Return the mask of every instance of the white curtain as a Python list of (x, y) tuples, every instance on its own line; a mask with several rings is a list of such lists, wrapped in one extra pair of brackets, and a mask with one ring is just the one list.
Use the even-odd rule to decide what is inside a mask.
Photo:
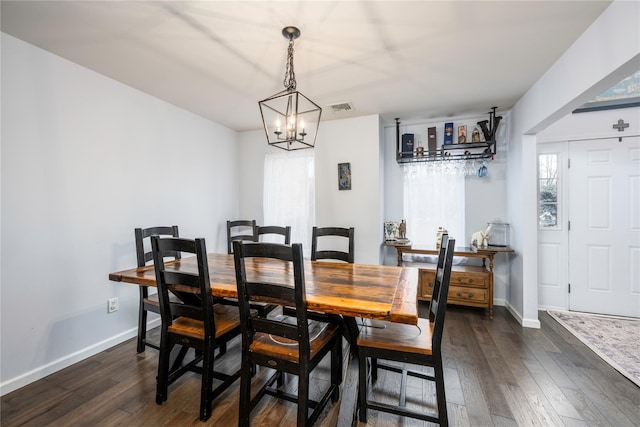
[(431, 162), (407, 164), (403, 164), (403, 186), (404, 191), (403, 210), (407, 225), (407, 237), (411, 240), (413, 245), (435, 246), (438, 227), (442, 227), (448, 231), (450, 236), (457, 239), (457, 246), (464, 246), (465, 236), (465, 182), (466, 165), (453, 161), (437, 161)]
[[(315, 223), (315, 164), (314, 149), (289, 152), (270, 153), (265, 156), (264, 171), (264, 190), (263, 197), (264, 225), (291, 226), (291, 243), (302, 243), (305, 258), (310, 258), (312, 228)], [(268, 236), (264, 236), (266, 242)]]

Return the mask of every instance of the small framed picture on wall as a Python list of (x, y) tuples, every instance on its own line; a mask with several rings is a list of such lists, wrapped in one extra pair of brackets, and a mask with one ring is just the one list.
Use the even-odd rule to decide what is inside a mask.
[(350, 163), (338, 163), (338, 190), (351, 190), (351, 172)]

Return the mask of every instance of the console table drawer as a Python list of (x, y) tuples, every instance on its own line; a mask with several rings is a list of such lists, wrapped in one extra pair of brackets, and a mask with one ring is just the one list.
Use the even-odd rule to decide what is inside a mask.
[[(488, 289), (490, 284), (490, 273), (482, 268), (468, 267), (459, 267), (451, 271), (450, 284), (450, 289), (457, 286), (461, 289), (468, 288)], [(432, 294), (435, 275), (435, 270), (429, 269), (419, 269), (419, 298), (423, 298), (430, 299)], [(449, 296), (452, 297), (453, 295), (450, 291)]]
[(470, 287), (476, 287), (487, 288), (489, 281), (489, 273), (485, 271), (480, 273), (475, 273), (457, 272), (453, 271), (451, 275), (450, 282), (450, 286), (454, 286), (458, 284)]
[(459, 287), (450, 286), (448, 298), (448, 302), (454, 304), (461, 303), (459, 304), (469, 303), (473, 303), (484, 304), (488, 303), (488, 293), (486, 289), (482, 289)]

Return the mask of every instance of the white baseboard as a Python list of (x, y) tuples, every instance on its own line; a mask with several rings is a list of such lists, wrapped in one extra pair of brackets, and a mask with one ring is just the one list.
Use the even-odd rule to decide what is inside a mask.
[[(123, 342), (133, 337), (137, 337), (137, 325), (136, 327), (125, 331), (121, 333), (56, 360), (6, 381), (0, 384), (0, 396), (2, 396), (43, 378), (49, 375), (61, 370)], [(160, 325), (160, 318), (156, 318), (148, 322), (148, 329), (152, 329)]]
[(511, 314), (518, 322), (522, 326), (528, 328), (540, 329), (541, 327), (540, 321), (536, 318), (537, 319), (524, 319), (521, 314), (516, 311), (507, 301), (505, 306)]

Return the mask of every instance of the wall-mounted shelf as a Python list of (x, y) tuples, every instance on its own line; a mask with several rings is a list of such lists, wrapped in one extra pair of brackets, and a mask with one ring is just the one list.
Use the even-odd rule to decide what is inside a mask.
[(396, 157), (397, 163), (407, 163), (452, 160), (483, 159), (485, 160), (490, 159), (496, 154), (496, 141), (454, 144), (449, 144), (443, 145), (434, 152), (430, 152), (426, 150), (421, 153), (417, 151), (406, 152), (398, 151)]
[(400, 121), (396, 117), (396, 159), (399, 164), (410, 163), (427, 162), (453, 160), (492, 160), (496, 153), (496, 130), (502, 118), (501, 116), (496, 117), (496, 107), (492, 107), (492, 111), (489, 112), (489, 119), (478, 122), (485, 140), (481, 142), (469, 142), (450, 144), (444, 144), (434, 150), (430, 150), (426, 147), (419, 146), (412, 151), (402, 151), (403, 145), (410, 149), (413, 145), (412, 142), (405, 144), (405, 135), (413, 138), (413, 134), (403, 135), (403, 143), (400, 142)]

